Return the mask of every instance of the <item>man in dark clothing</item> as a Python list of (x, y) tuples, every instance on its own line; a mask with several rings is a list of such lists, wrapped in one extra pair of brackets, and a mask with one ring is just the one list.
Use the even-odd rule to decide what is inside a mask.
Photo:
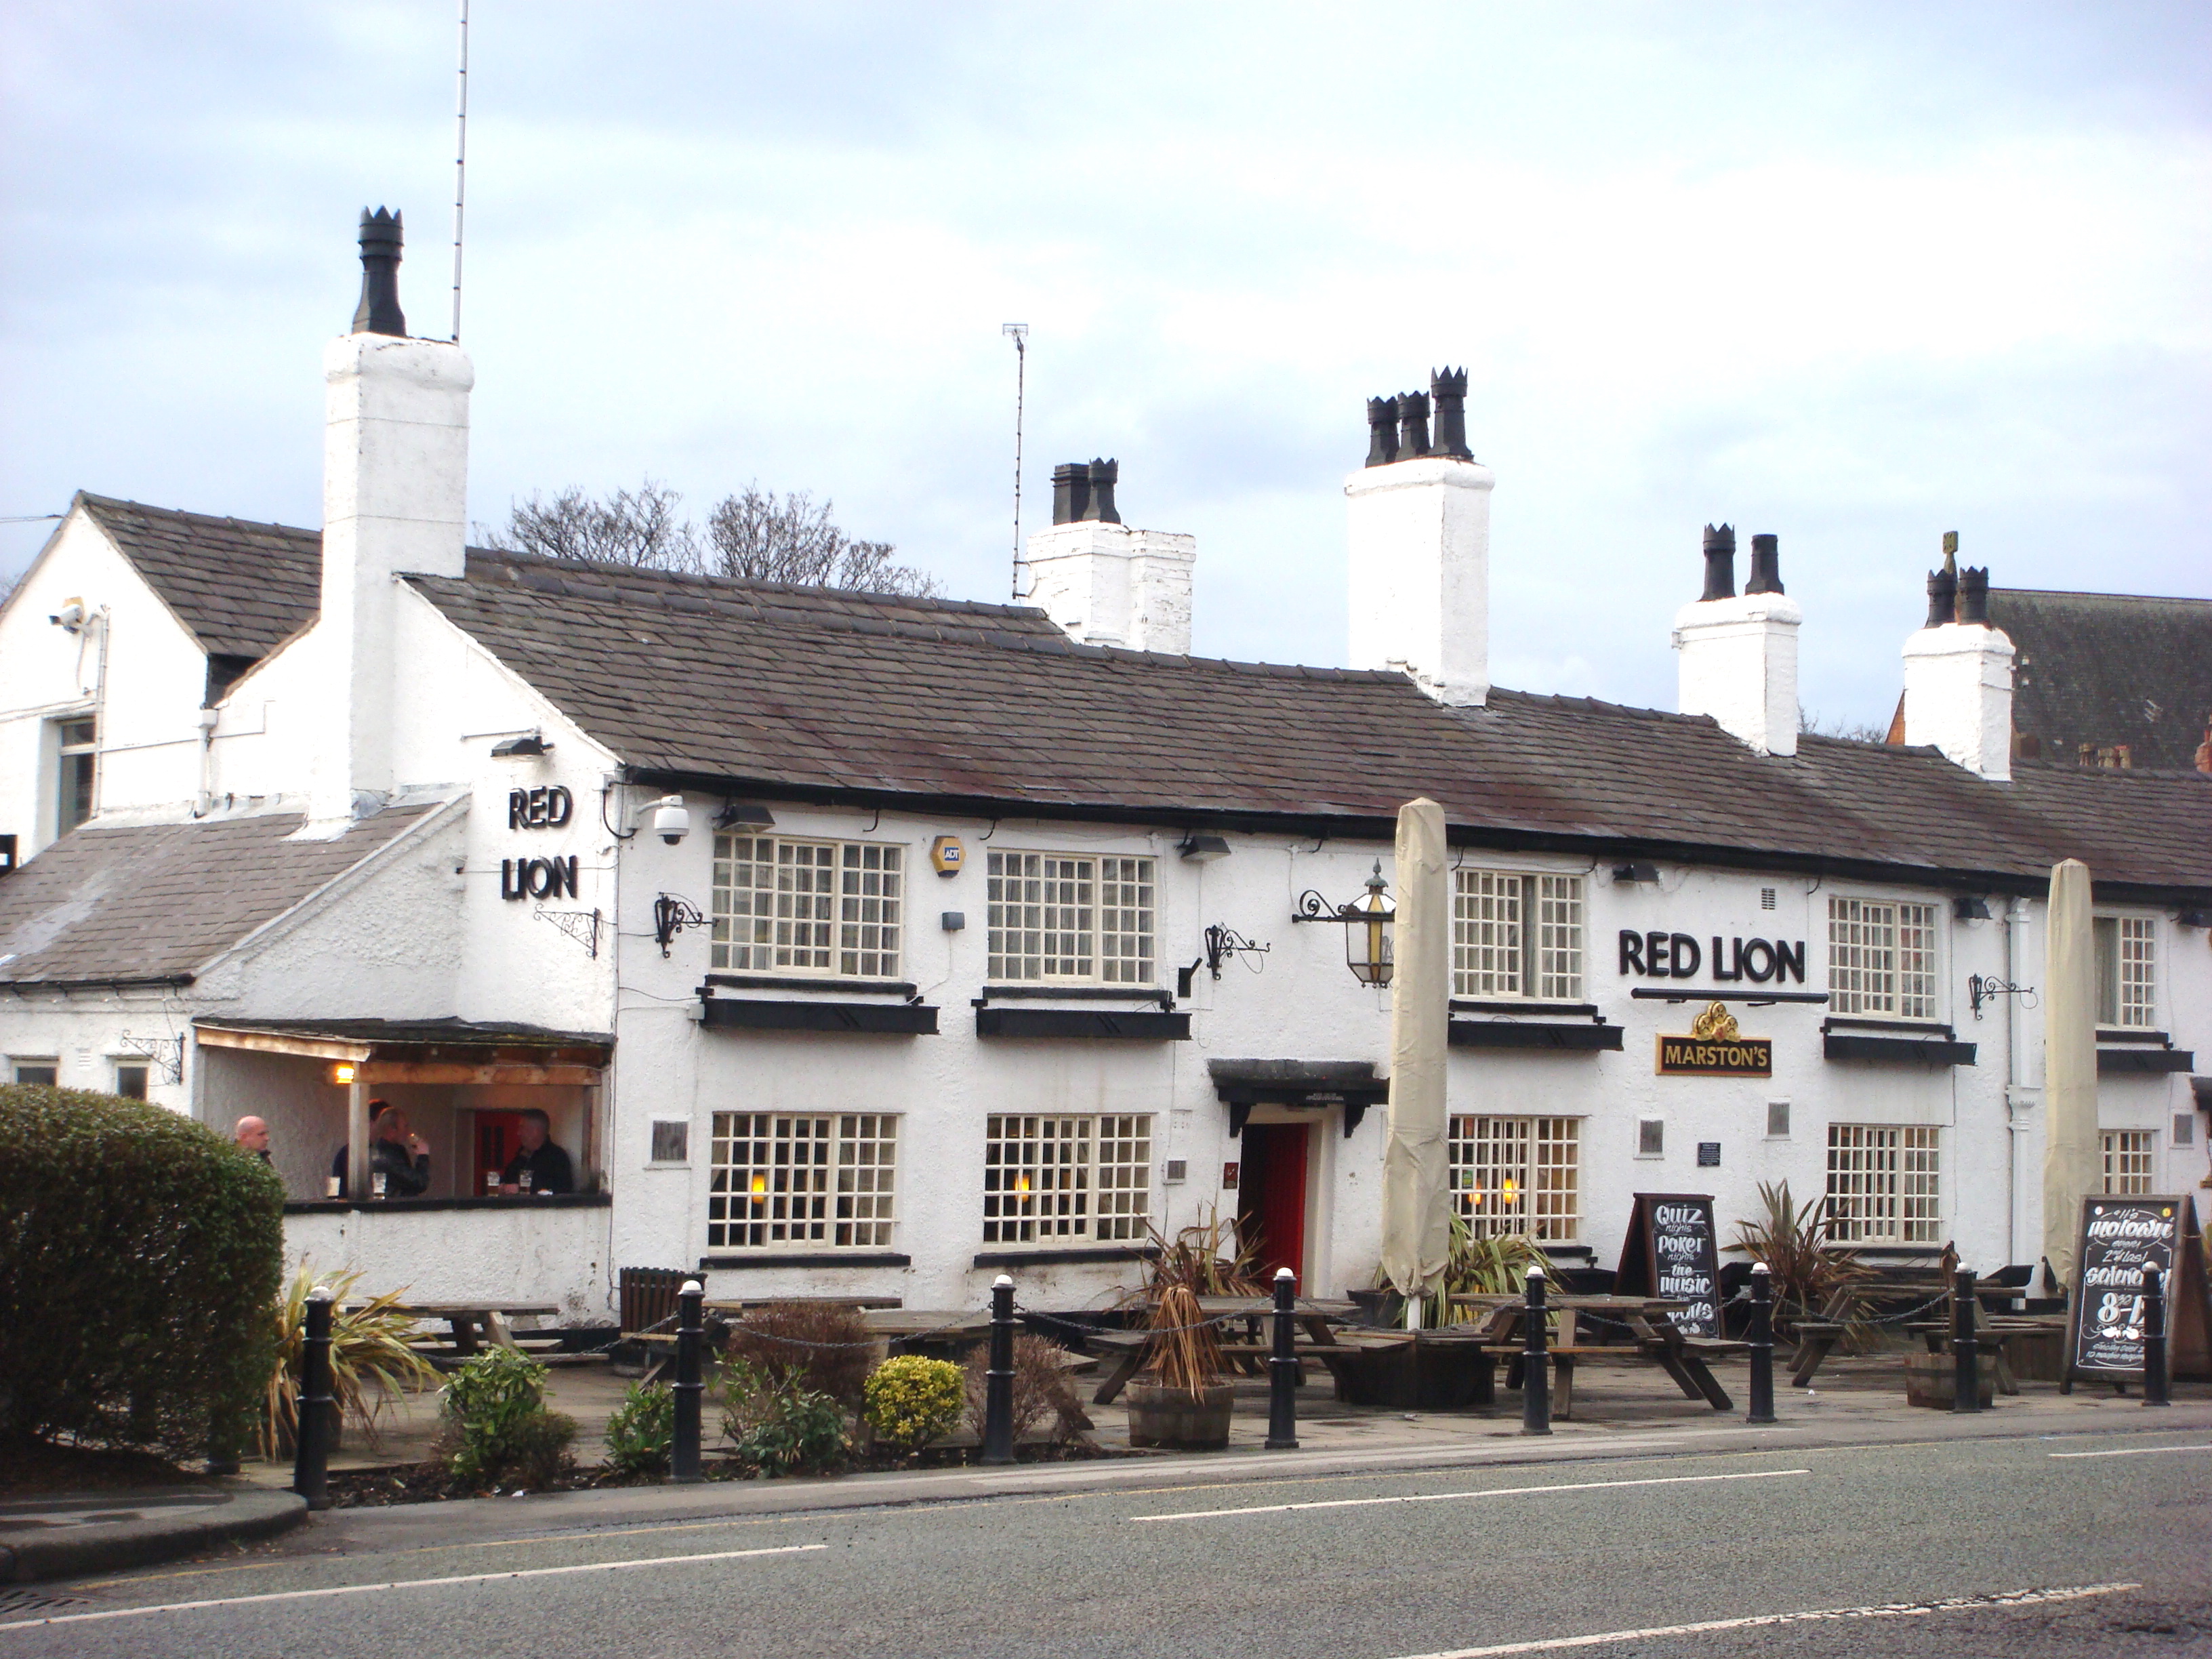
[(575, 1190), (571, 1161), (566, 1151), (550, 1140), (550, 1119), (544, 1110), (530, 1108), (521, 1113), (519, 1131), (520, 1148), (502, 1170), (501, 1191), (505, 1195), (519, 1195), (524, 1174), (529, 1175), (531, 1193), (568, 1194)]
[[(428, 1143), (410, 1132), (404, 1115), (387, 1102), (376, 1100), (370, 1103), (374, 1127), (368, 1161), (372, 1194), (378, 1174), (385, 1177), (384, 1196), (390, 1198), (422, 1197), (430, 1184), (430, 1161)], [(346, 1186), (349, 1148), (342, 1145), (333, 1159), (332, 1172), (339, 1182), (339, 1197), (349, 1196)]]
[(270, 1140), (265, 1121), (258, 1116), (247, 1115), (237, 1120), (234, 1129), (234, 1142), (237, 1146), (266, 1164), (270, 1162)]

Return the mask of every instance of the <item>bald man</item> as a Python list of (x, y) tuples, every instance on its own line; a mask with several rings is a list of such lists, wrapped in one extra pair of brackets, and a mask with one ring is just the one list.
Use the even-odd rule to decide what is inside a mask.
[(256, 1155), (266, 1164), (270, 1158), (269, 1131), (264, 1121), (258, 1116), (247, 1115), (239, 1119), (234, 1126), (234, 1142), (240, 1149)]

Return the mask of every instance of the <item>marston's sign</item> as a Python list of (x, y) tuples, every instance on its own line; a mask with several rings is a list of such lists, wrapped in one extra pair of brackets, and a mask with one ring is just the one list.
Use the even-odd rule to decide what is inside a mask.
[(1695, 1019), (1690, 1034), (1683, 1036), (1658, 1036), (1656, 1072), (1662, 1075), (1767, 1077), (1771, 1075), (1771, 1040), (1743, 1037), (1723, 1004), (1714, 1002)]

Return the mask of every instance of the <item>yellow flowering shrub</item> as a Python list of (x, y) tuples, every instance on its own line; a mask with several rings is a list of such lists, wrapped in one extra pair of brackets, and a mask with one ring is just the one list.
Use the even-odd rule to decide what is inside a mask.
[(949, 1432), (958, 1424), (964, 1407), (963, 1373), (957, 1364), (919, 1356), (898, 1356), (886, 1360), (869, 1375), (864, 1386), (864, 1416), (878, 1442), (897, 1451), (913, 1451)]

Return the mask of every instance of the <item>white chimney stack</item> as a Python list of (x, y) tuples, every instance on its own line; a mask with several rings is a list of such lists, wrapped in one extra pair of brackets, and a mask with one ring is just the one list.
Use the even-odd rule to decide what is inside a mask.
[(1802, 608), (1785, 595), (1778, 571), (1778, 538), (1766, 533), (1753, 537), (1753, 572), (1741, 597), (1735, 590), (1735, 534), (1731, 526), (1707, 526), (1705, 532), (1705, 587), (1700, 600), (1685, 606), (1677, 613), (1672, 642), (1678, 653), (1678, 708), (1681, 714), (1707, 716), (1756, 752), (1787, 757), (1796, 754), (1799, 732), (1797, 667)]
[(1053, 526), (1031, 535), (1026, 545), (1030, 576), (1027, 598), (1079, 642), (1184, 655), (1190, 651), (1194, 536), (1131, 529), (1121, 523), (1115, 501), (1118, 461), (1100, 459), (1055, 467)]
[(1904, 646), (1904, 743), (1936, 747), (1954, 763), (1990, 781), (2009, 781), (2012, 746), (2011, 710), (2015, 649), (2006, 634), (1989, 624), (1987, 568), (1956, 569), (1957, 533), (1944, 535), (1945, 567), (1929, 577), (1929, 611), (1927, 623)]
[(319, 747), (311, 817), (318, 825), (334, 826), (377, 807), (394, 786), (392, 751), (397, 674), (397, 576), (402, 573), (459, 577), (464, 574), (469, 397), (474, 380), (471, 362), (455, 343), (407, 337), (396, 290), (402, 228), (399, 215), (363, 212), (360, 236), (365, 281), (352, 331), (325, 348), (325, 441), (320, 611), (310, 646), (326, 702), (318, 716), (329, 739)]
[(1353, 668), (1404, 672), (1430, 696), (1448, 705), (1481, 706), (1487, 699), (1487, 567), (1492, 471), (1474, 462), (1466, 445), (1464, 369), (1431, 374), (1437, 427), (1432, 444), (1429, 429), (1431, 396), (1418, 392), (1369, 400), (1370, 452), (1364, 468), (1347, 477), (1350, 567), (1350, 661)]

